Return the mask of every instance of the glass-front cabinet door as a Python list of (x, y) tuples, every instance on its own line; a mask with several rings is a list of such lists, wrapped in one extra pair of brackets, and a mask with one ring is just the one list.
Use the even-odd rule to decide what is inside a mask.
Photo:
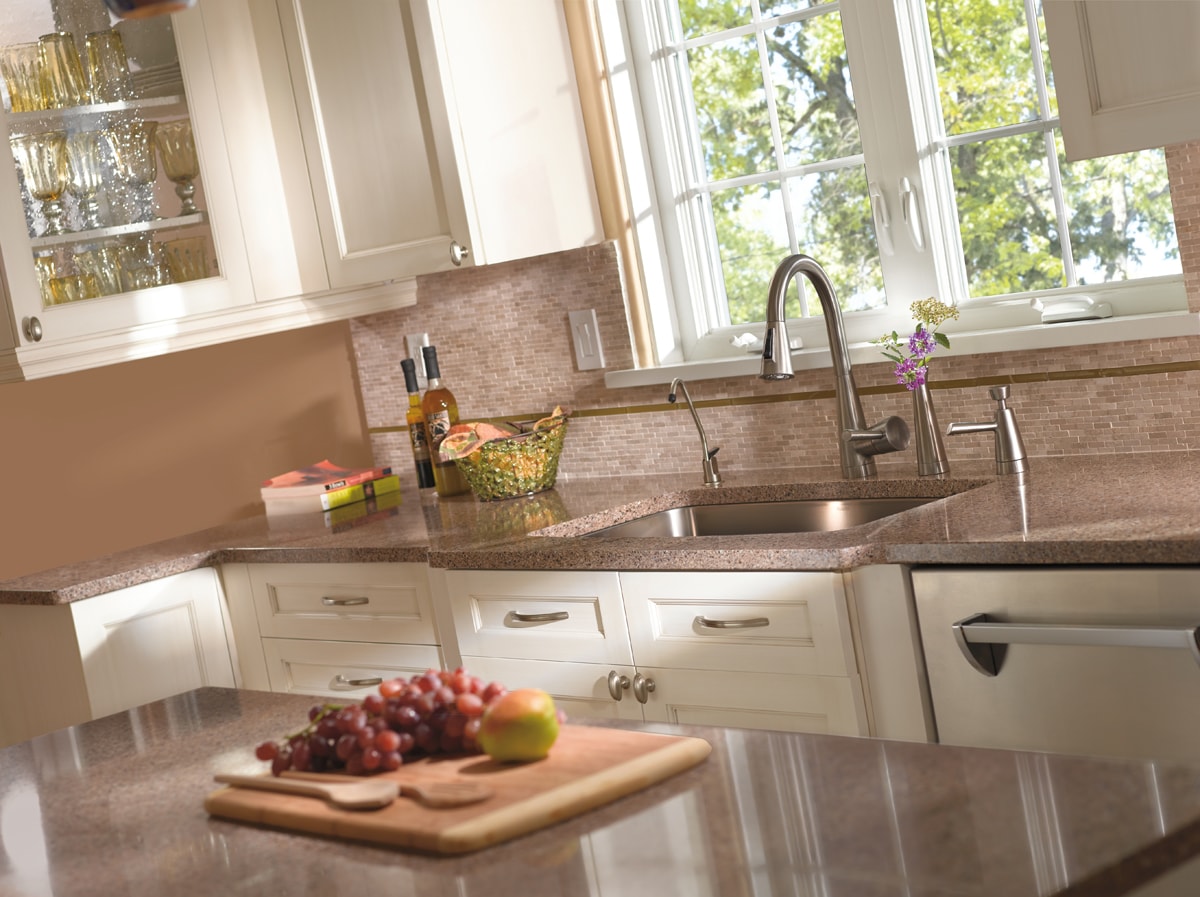
[(0, 166), (0, 238), (6, 284), (18, 346), (66, 346), (117, 331), (126, 332), (252, 302), (245, 253), (202, 28), (182, 19), (198, 12), (116, 21), (101, 0), (7, 0), (0, 26), (0, 88), (10, 164)]

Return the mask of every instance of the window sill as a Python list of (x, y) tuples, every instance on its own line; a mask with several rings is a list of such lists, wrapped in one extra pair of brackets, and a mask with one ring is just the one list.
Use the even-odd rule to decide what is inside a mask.
[[(1100, 320), (1029, 326), (982, 332), (959, 332), (954, 334), (951, 355), (982, 354), (1184, 336), (1200, 335), (1200, 314), (1180, 311), (1152, 315), (1117, 317)], [(605, 387), (613, 389), (668, 384), (677, 376), (691, 381), (758, 376), (760, 363), (757, 353), (742, 356), (636, 369), (612, 371), (605, 374)], [(793, 366), (797, 370), (828, 368), (831, 364), (827, 346), (821, 345), (792, 351)], [(880, 363), (882, 359), (878, 347), (869, 343), (855, 343), (850, 346), (851, 363), (856, 364)]]

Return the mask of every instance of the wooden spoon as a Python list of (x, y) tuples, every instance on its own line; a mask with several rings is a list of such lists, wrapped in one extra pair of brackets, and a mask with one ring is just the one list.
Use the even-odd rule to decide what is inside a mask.
[[(493, 796), (493, 790), (485, 784), (466, 781), (440, 781), (424, 783), (416, 783), (403, 781), (385, 780), (390, 782), (396, 786), (400, 795), (414, 798), (424, 805), (433, 808), (448, 808), (462, 806), (480, 802)], [(304, 772), (286, 770), (281, 773), (283, 778), (306, 781), (334, 783), (359, 781), (356, 777), (334, 774)]]
[(400, 792), (396, 782), (384, 779), (368, 778), (347, 781), (344, 776), (341, 781), (308, 781), (295, 778), (282, 778), (271, 775), (250, 775), (218, 774), (213, 777), (219, 783), (254, 789), (289, 793), (323, 798), (333, 805), (345, 809), (375, 809), (387, 806), (394, 802)]

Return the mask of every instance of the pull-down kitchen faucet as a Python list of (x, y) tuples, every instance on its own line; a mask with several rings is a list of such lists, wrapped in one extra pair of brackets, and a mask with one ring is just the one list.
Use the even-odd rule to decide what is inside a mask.
[(876, 472), (873, 455), (902, 450), (908, 446), (910, 430), (903, 419), (893, 416), (868, 428), (853, 377), (840, 307), (832, 284), (823, 268), (812, 257), (796, 253), (783, 259), (773, 275), (767, 299), (767, 320), (760, 375), (765, 380), (791, 379), (794, 375), (786, 326), (785, 304), (788, 285), (797, 274), (804, 274), (815, 288), (825, 319), (835, 380), (840, 463), (843, 476), (853, 479), (874, 477)]

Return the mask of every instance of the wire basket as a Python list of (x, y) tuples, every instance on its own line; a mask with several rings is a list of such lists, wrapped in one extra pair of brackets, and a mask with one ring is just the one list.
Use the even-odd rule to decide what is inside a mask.
[(455, 461), (475, 496), (482, 501), (500, 500), (534, 494), (552, 488), (556, 480), (559, 459), (564, 442), (567, 421), (565, 417), (551, 426), (487, 442), (476, 451)]

